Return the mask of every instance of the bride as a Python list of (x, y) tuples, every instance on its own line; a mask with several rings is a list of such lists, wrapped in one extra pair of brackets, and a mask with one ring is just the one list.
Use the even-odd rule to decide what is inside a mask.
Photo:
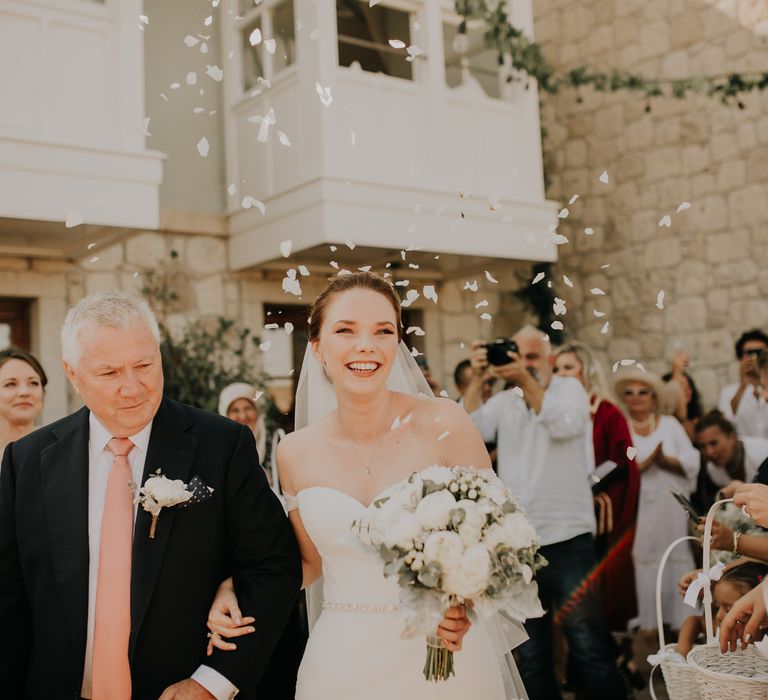
[[(399, 297), (389, 282), (373, 273), (354, 273), (335, 277), (313, 304), (309, 326), (309, 345), (297, 396), (297, 427), (308, 424), (282, 439), (277, 452), (279, 474), (302, 557), (304, 588), (322, 578), (322, 610), (312, 630), (298, 674), (296, 700), (428, 700), (465, 700), (470, 697), (495, 700), (526, 697), (511, 658), (490, 624), (470, 624), (464, 605), (448, 609), (436, 632), (445, 646), (456, 654), (454, 676), (441, 683), (428, 683), (421, 674), (426, 651), (424, 638), (401, 639), (403, 625), (397, 615), (398, 587), (396, 580), (384, 577), (380, 557), (363, 550), (350, 534), (352, 525), (376, 499), (414, 473), (432, 465), (472, 465), (481, 470), (491, 469), (489, 457), (479, 433), (460, 406), (451, 401), (417, 395), (414, 375), (418, 370), (403, 345)], [(227, 640), (250, 631), (248, 618), (239, 628), (232, 619), (240, 618), (231, 580), (222, 584), (210, 613), (211, 644), (222, 649), (234, 648)]]

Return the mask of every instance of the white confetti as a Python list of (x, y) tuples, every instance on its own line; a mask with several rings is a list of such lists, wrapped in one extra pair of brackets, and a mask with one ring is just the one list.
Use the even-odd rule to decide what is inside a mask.
[(366, 266), (358, 267), (357, 269), (362, 272), (370, 272), (372, 268), (371, 264)]
[(406, 47), (406, 44), (402, 41), (398, 39), (390, 39), (388, 43), (392, 48), (397, 49), (402, 49)]
[(262, 34), (261, 29), (257, 27), (250, 34), (248, 39), (251, 46), (256, 46), (260, 44), (262, 40)]
[(143, 119), (142, 125), (139, 130), (139, 134), (146, 136), (151, 136), (151, 133), (149, 131), (150, 118), (147, 117)]
[(209, 152), (209, 144), (207, 138), (203, 137), (197, 144), (197, 151), (201, 157), (207, 157)]
[(264, 326), (265, 331), (266, 330), (275, 330), (279, 329), (279, 324), (277, 323), (269, 323)]
[(565, 244), (569, 242), (569, 239), (565, 236), (561, 234), (555, 234), (554, 239), (555, 244), (557, 245), (561, 245)]
[(208, 52), (208, 46), (206, 42), (203, 42), (200, 47), (200, 52), (203, 54), (207, 54)]
[(580, 195), (578, 194), (574, 194), (569, 200), (569, 205), (573, 205), (578, 199)]
[(677, 208), (677, 213), (679, 213), (688, 209), (692, 206), (689, 202), (682, 202)]
[(243, 198), (241, 203), (241, 207), (245, 209), (249, 209), (252, 207), (256, 207), (260, 212), (263, 216), (265, 214), (266, 208), (263, 202), (260, 201), (249, 195), (248, 195)]
[(333, 101), (333, 98), (331, 94), (331, 87), (323, 87), (320, 83), (316, 81), (316, 91), (320, 98), (322, 104), (327, 107), (330, 106)]
[(261, 351), (265, 352), (269, 350), (273, 342), (269, 341), (264, 341), (266, 342), (260, 344), (259, 347)]
[(660, 290), (658, 293), (656, 303), (655, 305), (658, 309), (663, 310), (664, 308), (664, 300), (665, 294), (664, 290)]
[(208, 27), (209, 25), (210, 27), (213, 22), (213, 17), (210, 15), (206, 17), (204, 21), (204, 26)]
[(563, 275), (563, 282), (569, 287), (573, 288), (573, 283), (569, 277), (565, 275)]
[(558, 218), (563, 219), (567, 218), (568, 217), (570, 212), (567, 208), (562, 208), (558, 215)]
[(289, 138), (286, 133), (282, 131), (278, 131), (278, 137), (279, 141), (283, 146), (287, 146), (290, 147), (291, 143)]
[(598, 310), (593, 310), (593, 313), (594, 317), (598, 318), (602, 318), (605, 317), (606, 314), (605, 313)]
[(216, 65), (206, 65), (206, 74), (218, 82), (223, 79), (223, 70)]
[(407, 308), (417, 300), (420, 296), (419, 292), (415, 290), (409, 289), (406, 295), (406, 300), (402, 301), (401, 306)]
[(555, 330), (563, 330), (564, 327), (562, 322), (556, 320), (551, 323), (551, 328)]
[(87, 250), (91, 250), (98, 244), (94, 243), (91, 243), (87, 245)]
[(584, 229), (585, 236), (586, 235), (590, 236), (594, 234), (594, 230), (590, 227), (588, 227)]
[(668, 214), (664, 216), (663, 216), (661, 220), (659, 222), (659, 226), (662, 227), (662, 226), (667, 227), (671, 227), (671, 218), (669, 214)]
[(144, 14), (140, 14), (139, 17), (139, 21), (145, 26), (149, 24), (149, 18), (148, 16)]
[(171, 84), (170, 87), (173, 90), (177, 90), (181, 87), (180, 83), (176, 82), (175, 82)]
[(330, 261), (330, 263), (329, 263), (333, 268), (338, 270), (339, 268), (340, 267), (338, 262), (334, 261)]
[(601, 329), (601, 334), (607, 334), (609, 327), (609, 323), (611, 322), (606, 322)]
[(477, 281), (470, 282), (466, 281), (463, 290), (469, 290), (473, 292), (477, 292), (478, 290), (478, 285)]
[(197, 73), (195, 72), (189, 72), (186, 77), (186, 84), (189, 86), (193, 86), (197, 84)]
[(498, 284), (498, 280), (493, 277), (490, 272), (486, 271), (485, 272), (485, 276), (488, 281), (494, 284)]
[(94, 263), (98, 261), (99, 259), (98, 255), (93, 257), (92, 256), (89, 260), (90, 263)]
[(595, 287), (590, 290), (591, 294), (596, 295), (605, 295), (605, 293), (602, 289)]
[(450, 431), (445, 431), (440, 435), (438, 436), (437, 441), (440, 442), (445, 439), (449, 434), (450, 436)]
[(356, 246), (357, 245), (353, 242), (349, 240), (345, 242), (345, 244), (350, 250), (354, 250)]
[(432, 285), (428, 285), (423, 287), (423, 294), (425, 298), (434, 302), (436, 304), (438, 300), (438, 296), (434, 286)]
[(405, 60), (410, 62), (419, 56), (423, 55), (424, 51), (419, 47), (415, 45), (410, 45), (412, 46), (408, 46), (406, 50), (408, 54)]
[(199, 43), (199, 39), (198, 38), (191, 35), (187, 35), (184, 40), (185, 45), (190, 48), (195, 46)]
[(77, 211), (74, 210), (67, 213), (65, 221), (65, 228), (72, 228), (82, 224), (84, 220), (81, 214)]
[(490, 321), (493, 319), (492, 315), (488, 313), (484, 313), (480, 316), (481, 320)]
[(299, 270), (299, 274), (303, 276), (309, 276), (309, 271), (307, 267), (303, 265), (300, 265), (298, 269)]
[(532, 284), (536, 284), (542, 280), (543, 280), (545, 276), (545, 272), (539, 272), (534, 278), (531, 283)]
[(294, 325), (290, 322), (285, 322), (284, 327), (285, 331), (288, 335), (292, 334), (292, 333), (294, 329)]
[(409, 326), (406, 331), (406, 335), (414, 334), (419, 337), (425, 336), (426, 335), (425, 331), (421, 328), (417, 326)]
[(600, 182), (604, 184), (608, 184), (609, 182), (609, 176), (607, 172), (608, 171), (603, 171), (599, 178), (598, 178)]
[(565, 300), (557, 297), (556, 296), (553, 305), (553, 310), (556, 315), (565, 315), (567, 311), (566, 304)]
[(637, 453), (637, 449), (633, 446), (628, 446), (626, 450), (626, 455), (629, 460), (633, 460), (636, 457)]
[(227, 191), (230, 197), (234, 197), (237, 191), (236, 185), (234, 184), (230, 184), (227, 189)]
[(296, 270), (290, 268), (287, 272), (287, 276), (282, 281), (282, 287), (283, 291), (300, 297), (302, 293), (300, 282), (296, 279)]
[(281, 253), (283, 257), (287, 258), (291, 255), (292, 247), (292, 240), (286, 240), (281, 242), (279, 247)]
[(410, 280), (401, 280), (394, 282), (395, 286), (400, 286), (405, 287), (409, 286), (410, 282)]
[(276, 42), (275, 38), (265, 39), (264, 44), (265, 48), (269, 54), (274, 55), (276, 50)]

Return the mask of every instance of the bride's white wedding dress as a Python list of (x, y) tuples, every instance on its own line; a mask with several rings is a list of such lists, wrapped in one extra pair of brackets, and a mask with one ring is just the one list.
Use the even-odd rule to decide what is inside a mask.
[(311, 633), (298, 674), (296, 700), (500, 700), (526, 696), (518, 677), (511, 681), (508, 670), (506, 687), (499, 653), (485, 624), (474, 624), (463, 641), (463, 649), (455, 654), (455, 675), (445, 682), (427, 683), (422, 672), (426, 654), (426, 638), (402, 639), (403, 622), (397, 615), (398, 587), (396, 578), (384, 578), (382, 562), (375, 553), (366, 551), (350, 535), (352, 522), (360, 517), (367, 508), (351, 496), (329, 487), (314, 486), (303, 489), (293, 498), (289, 497), (289, 507), (299, 507), (303, 524), (321, 556), (323, 565), (323, 609)]

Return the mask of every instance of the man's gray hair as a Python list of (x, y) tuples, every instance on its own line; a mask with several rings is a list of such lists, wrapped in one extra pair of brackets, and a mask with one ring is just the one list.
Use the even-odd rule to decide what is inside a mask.
[(66, 316), (61, 333), (62, 356), (65, 362), (74, 367), (80, 359), (81, 351), (79, 332), (84, 323), (92, 322), (100, 326), (124, 328), (137, 319), (144, 321), (159, 345), (160, 333), (156, 317), (144, 298), (130, 293), (113, 291), (93, 294), (82, 299), (74, 306), (70, 308)]
[(548, 356), (551, 352), (551, 342), (549, 336), (543, 331), (529, 324), (527, 324), (520, 329), (514, 334), (513, 338), (517, 339), (522, 338), (530, 338), (538, 340), (542, 343), (545, 349), (545, 352)]

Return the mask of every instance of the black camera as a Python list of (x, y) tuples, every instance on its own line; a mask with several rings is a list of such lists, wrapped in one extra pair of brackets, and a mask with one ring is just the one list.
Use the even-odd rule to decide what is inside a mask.
[(509, 355), (510, 352), (518, 354), (519, 350), (517, 343), (513, 340), (509, 339), (499, 338), (492, 342), (485, 345), (487, 352), (487, 359), (490, 364), (496, 366), (501, 366), (509, 364), (512, 360)]

